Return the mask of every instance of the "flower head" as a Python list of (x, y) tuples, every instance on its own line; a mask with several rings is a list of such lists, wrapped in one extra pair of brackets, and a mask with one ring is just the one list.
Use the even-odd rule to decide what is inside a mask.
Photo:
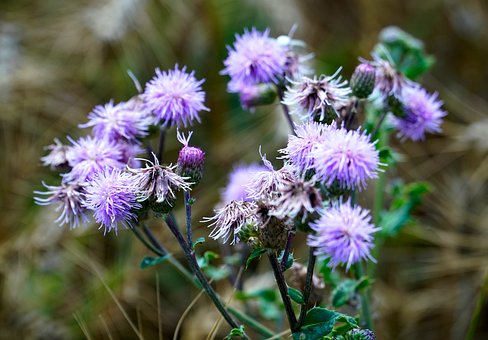
[(104, 233), (109, 232), (114, 229), (117, 234), (117, 226), (119, 222), (126, 227), (132, 227), (132, 223), (137, 219), (137, 215), (133, 211), (141, 208), (141, 206), (136, 200), (136, 196), (134, 190), (133, 175), (120, 169), (110, 168), (106, 168), (94, 175), (89, 181), (86, 190), (85, 199), (83, 205), (84, 207), (93, 211), (96, 222), (100, 224), (100, 228), (104, 226)]
[(390, 62), (381, 58), (375, 54), (373, 56), (374, 61), (370, 63), (375, 67), (376, 71), (376, 76), (375, 87), (382, 95), (387, 97), (391, 95), (398, 96), (402, 93), (402, 89), (407, 86), (411, 83), (408, 79), (404, 77), (402, 73), (396, 69), (394, 65)]
[(46, 150), (49, 150), (49, 154), (41, 158), (41, 160), (44, 166), (48, 166), (52, 169), (61, 168), (68, 166), (67, 154), (70, 147), (61, 143), (56, 137), (54, 140), (54, 144), (45, 147)]
[(82, 182), (88, 179), (98, 172), (107, 167), (112, 168), (123, 168), (125, 164), (122, 162), (123, 156), (123, 152), (121, 146), (117, 143), (104, 138), (102, 139), (94, 138), (89, 136), (87, 137), (83, 137), (76, 141), (69, 138), (73, 145), (70, 149), (67, 155), (68, 163), (72, 168), (70, 172), (64, 175), (64, 179), (68, 182), (77, 181)]
[(203, 222), (212, 222), (208, 227), (214, 227), (213, 231), (211, 232), (209, 236), (215, 239), (223, 238), (224, 244), (233, 235), (232, 245), (238, 240), (238, 235), (243, 226), (247, 223), (252, 223), (255, 219), (256, 206), (253, 202), (239, 201), (232, 201), (225, 206), (225, 207), (215, 210), (215, 215), (212, 217), (204, 217)]
[(313, 78), (303, 77), (298, 81), (291, 81), (292, 86), (288, 87), (282, 102), (286, 105), (290, 105), (292, 109), (291, 113), (301, 116), (304, 119), (312, 119), (317, 116), (321, 122), (330, 112), (335, 112), (337, 108), (346, 105), (351, 91), (347, 85), (347, 81), (338, 76), (340, 68), (331, 76), (322, 76)]
[(314, 157), (314, 167), (318, 179), (324, 181), (326, 185), (330, 185), (337, 180), (342, 188), (353, 189), (362, 189), (365, 185), (366, 180), (376, 178), (379, 165), (379, 153), (376, 149), (374, 143), (370, 143), (370, 136), (359, 130), (347, 130), (344, 128), (336, 128), (335, 123), (324, 134), (325, 140), (317, 145), (312, 152), (312, 157)]
[(356, 263), (363, 259), (369, 259), (373, 261), (370, 251), (374, 247), (372, 234), (379, 230), (371, 222), (369, 211), (358, 206), (351, 206), (349, 201), (343, 203), (337, 204), (330, 208), (322, 211), (320, 219), (310, 224), (310, 227), (317, 233), (308, 237), (308, 246), (317, 248), (316, 255), (322, 255), (330, 258), (329, 266), (334, 267), (340, 264), (346, 264), (346, 270), (348, 270), (352, 264)]
[(436, 133), (441, 131), (440, 125), (442, 124), (442, 119), (447, 113), (442, 110), (442, 101), (437, 99), (438, 93), (430, 94), (427, 92), (421, 86), (405, 87), (402, 93), (401, 100), (403, 104), (404, 112), (404, 117), (397, 117), (393, 118), (393, 122), (398, 130), (398, 135), (403, 139), (410, 139), (414, 141), (424, 140), (426, 132), (432, 133)]
[(118, 140), (122, 139), (131, 141), (139, 137), (145, 137), (148, 133), (148, 127), (152, 124), (153, 120), (148, 111), (143, 109), (136, 110), (131, 103), (121, 103), (114, 105), (113, 101), (103, 105), (97, 105), (88, 116), (89, 120), (86, 124), (80, 124), (79, 127), (84, 128), (93, 127), (93, 135), (97, 138), (107, 138), (111, 140)]
[(189, 146), (189, 141), (193, 132), (190, 132), (187, 137), (178, 131), (177, 136), (178, 141), (183, 144), (183, 148), (180, 150), (178, 158), (177, 167), (177, 172), (180, 176), (184, 177), (188, 177), (192, 183), (197, 184), (201, 179), (203, 175), (203, 170), (205, 158), (205, 154), (200, 148), (196, 147)]
[(229, 55), (224, 62), (225, 68), (220, 74), (230, 75), (229, 91), (234, 92), (243, 85), (252, 85), (262, 83), (277, 82), (280, 77), (282, 77), (285, 71), (286, 55), (286, 49), (278, 43), (276, 39), (269, 37), (269, 29), (263, 32), (259, 32), (254, 27), (250, 32), (246, 30), (242, 36), (236, 35), (236, 41), (233, 48), (228, 47)]
[(191, 125), (194, 120), (200, 122), (199, 111), (210, 111), (204, 104), (205, 94), (202, 90), (201, 86), (204, 80), (197, 80), (194, 75), (194, 71), (187, 73), (185, 66), (180, 70), (176, 64), (174, 70), (162, 71), (156, 68), (156, 75), (152, 80), (147, 83), (143, 97), (146, 106), (164, 126), (184, 126)]
[(256, 164), (251, 164), (249, 165), (241, 165), (234, 168), (230, 174), (227, 186), (222, 190), (221, 195), (221, 201), (224, 203), (228, 203), (232, 201), (250, 201), (251, 199), (247, 190), (247, 187), (250, 183), (254, 175), (255, 174), (264, 171), (268, 171), (268, 169), (264, 166)]
[(43, 183), (43, 185), (48, 190), (44, 192), (38, 191), (33, 192), (38, 195), (48, 196), (46, 197), (35, 197), (34, 200), (39, 205), (59, 204), (55, 211), (61, 211), (60, 216), (54, 221), (62, 225), (69, 225), (71, 230), (75, 228), (81, 223), (84, 223), (88, 221), (86, 210), (82, 205), (85, 185), (81, 183), (63, 183), (59, 186), (50, 186)]

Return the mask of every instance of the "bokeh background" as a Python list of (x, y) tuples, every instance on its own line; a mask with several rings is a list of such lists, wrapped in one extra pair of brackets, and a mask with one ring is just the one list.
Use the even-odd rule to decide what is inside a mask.
[[(54, 137), (79, 136), (88, 132), (76, 128), (96, 104), (125, 100), (137, 93), (126, 71), (130, 69), (142, 83), (151, 78), (155, 67), (172, 68), (176, 62), (195, 70), (198, 77), (206, 79), (207, 104), (212, 111), (202, 115), (202, 124), (194, 126), (193, 142), (207, 151), (206, 177), (195, 193), (195, 221), (210, 213), (234, 164), (259, 161), (258, 145), (272, 157), (286, 143), (287, 127), (275, 105), (253, 113), (242, 111), (236, 97), (225, 92), (227, 78), (219, 75), (228, 44), (246, 27), (271, 28), (272, 36), (287, 34), (293, 24), (299, 25), (295, 37), (305, 40), (314, 53), (317, 72), (331, 73), (343, 65), (343, 74), (350, 75), (359, 56), (367, 58), (383, 26), (396, 25), (425, 42), (426, 50), (438, 59), (432, 71), (421, 80), (430, 91), (438, 90), (448, 112), (441, 136), (430, 136), (425, 143), (396, 143), (395, 148), (406, 156), (392, 176), (431, 182), (432, 192), (415, 212), (417, 222), (404, 229), (398, 239), (388, 241), (379, 258), (379, 270), (373, 294), (378, 339), (463, 339), (476, 308), (480, 319), (474, 338), (488, 338), (488, 307), (482, 293), (488, 289), (488, 3), (483, 0), (413, 0), (409, 1), (325, 0), (244, 0), (103, 0), (1, 0), (0, 11), (0, 339), (135, 339), (129, 319), (146, 339), (172, 338), (178, 321), (198, 292), (167, 263), (143, 270), (138, 267), (142, 257), (149, 254), (128, 231), (105, 236), (94, 226), (71, 231), (54, 225), (55, 210), (33, 205), (33, 190), (41, 189), (40, 180), (56, 183), (56, 177), (41, 166), (39, 160)], [(180, 339), (205, 339), (217, 316), (204, 296), (191, 308), (179, 332)], [(165, 245), (181, 259), (175, 243), (161, 224), (151, 226)], [(175, 161), (178, 147), (174, 132), (168, 135), (167, 159)], [(264, 262), (251, 279), (255, 285), (270, 281)], [(231, 293), (228, 282), (218, 283), (217, 288), (225, 296)], [(203, 224), (195, 223), (197, 236), (209, 233)], [(300, 242), (294, 249), (300, 255)], [(177, 219), (184, 217), (178, 208)]]

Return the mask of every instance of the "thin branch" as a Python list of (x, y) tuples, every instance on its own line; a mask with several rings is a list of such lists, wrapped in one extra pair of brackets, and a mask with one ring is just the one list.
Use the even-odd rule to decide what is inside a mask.
[(306, 281), (303, 294), (303, 300), (304, 302), (301, 308), (297, 324), (295, 331), (299, 330), (305, 318), (310, 297), (313, 287), (313, 276), (316, 259), (315, 250), (313, 247), (310, 247), (308, 264), (307, 268)]

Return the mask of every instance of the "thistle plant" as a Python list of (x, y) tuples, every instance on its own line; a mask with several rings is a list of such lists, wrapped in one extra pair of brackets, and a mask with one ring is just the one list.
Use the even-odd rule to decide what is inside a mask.
[[(310, 64), (310, 54), (304, 51), (305, 43), (288, 36), (273, 38), (269, 29), (262, 32), (253, 28), (238, 36), (228, 51), (221, 74), (229, 77), (228, 92), (238, 94), (243, 108), (249, 110), (279, 102), (290, 128), (288, 139), (278, 151), (279, 157), (269, 160), (256, 141), (260, 164), (236, 164), (212, 216), (205, 217), (201, 222), (193, 220), (191, 192), (204, 176), (205, 151), (190, 143), (191, 133), (175, 132), (182, 147), (174, 165), (165, 160), (164, 145), (168, 130), (186, 128), (200, 121), (200, 114), (210, 110), (205, 104), (204, 81), (184, 66), (162, 71), (158, 68), (143, 92), (119, 104), (109, 103), (95, 107), (81, 128), (92, 128), (92, 134), (77, 140), (67, 137), (68, 145), (57, 139), (41, 162), (60, 174), (58, 184), (44, 184), (47, 191), (36, 191), (36, 203), (43, 205), (56, 204), (61, 213), (56, 222), (74, 229), (92, 217), (105, 233), (131, 231), (157, 258), (145, 258), (141, 266), (146, 267), (170, 260), (199, 287), (204, 290), (231, 329), (228, 337), (274, 336), (276, 332), (262, 324), (267, 315), (250, 310), (246, 312), (227, 306), (211, 284), (209, 278), (219, 280), (229, 276), (230, 270), (219, 271), (211, 262), (218, 255), (212, 252), (196, 253), (202, 239), (193, 240), (192, 230), (196, 222), (209, 227), (209, 237), (230, 247), (231, 252), (242, 256), (246, 267), (266, 253), (281, 300), (272, 302), (285, 311), (290, 335), (295, 339), (374, 339), (374, 295), (371, 295), (375, 269), (383, 239), (396, 235), (405, 225), (427, 186), (421, 183), (397, 185), (395, 190), (407, 196), (405, 200), (392, 200), (391, 206), (385, 206), (385, 190), (391, 186), (386, 175), (397, 163), (395, 153), (388, 144), (392, 132), (402, 141), (420, 142), (429, 133), (439, 133), (445, 112), (437, 95), (428, 93), (415, 79), (428, 69), (423, 62), (429, 58), (423, 49), (412, 51), (404, 39), (414, 39), (404, 32), (379, 43), (373, 50), (371, 60), (362, 59), (348, 81), (340, 67), (334, 74), (314, 74)], [(187, 267), (175, 260), (147, 226), (148, 220), (161, 220), (174, 236), (187, 260)], [(180, 227), (172, 212), (179, 203), (178, 192), (184, 192), (185, 232)], [(372, 212), (358, 203), (372, 183), (375, 191)], [(301, 246), (308, 247), (308, 264), (297, 262), (292, 254)], [(160, 134), (158, 152), (154, 153), (148, 146), (154, 130)], [(256, 298), (251, 292), (240, 289), (238, 299), (245, 301)], [(353, 307), (349, 315), (342, 313), (344, 304)], [(331, 294), (329, 298), (323, 295), (327, 285)], [(295, 236), (303, 233), (304, 245)], [(417, 60), (406, 65), (403, 60)], [(418, 59), (408, 59), (413, 53)]]

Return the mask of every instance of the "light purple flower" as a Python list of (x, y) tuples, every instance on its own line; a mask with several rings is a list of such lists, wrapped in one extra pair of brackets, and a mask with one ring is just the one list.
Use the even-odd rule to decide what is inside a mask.
[(204, 104), (205, 94), (202, 90), (201, 85), (206, 80), (197, 80), (194, 75), (194, 71), (187, 73), (185, 66), (180, 70), (176, 64), (174, 70), (162, 71), (156, 68), (156, 75), (147, 83), (143, 97), (146, 106), (164, 126), (187, 126), (192, 124), (194, 120), (200, 122), (199, 111), (210, 111)]
[(334, 267), (340, 264), (346, 264), (346, 271), (353, 264), (365, 259), (374, 260), (370, 252), (374, 245), (372, 234), (380, 229), (375, 227), (371, 222), (369, 211), (358, 206), (351, 206), (349, 201), (343, 203), (339, 203), (328, 209), (324, 209), (321, 213), (320, 219), (314, 222), (310, 223), (310, 227), (317, 233), (308, 237), (308, 246), (316, 248), (315, 254), (321, 256), (325, 256), (330, 258), (329, 266)]
[(34, 197), (36, 204), (43, 206), (53, 204), (58, 204), (56, 211), (61, 211), (60, 216), (54, 221), (62, 225), (69, 225), (70, 229), (74, 229), (82, 223), (88, 222), (87, 211), (82, 205), (84, 193), (84, 184), (80, 183), (63, 183), (59, 186), (52, 186), (46, 185), (43, 181), (43, 184), (47, 191), (34, 191), (35, 194), (48, 197)]
[(255, 164), (251, 164), (249, 165), (241, 165), (234, 168), (230, 174), (227, 186), (222, 190), (221, 195), (221, 201), (226, 204), (232, 201), (250, 201), (251, 199), (248, 192), (248, 186), (252, 179), (255, 174), (264, 171), (270, 171), (266, 167), (261, 165)]
[(396, 117), (393, 118), (393, 123), (398, 130), (398, 136), (404, 139), (410, 139), (413, 141), (419, 141), (425, 139), (425, 133), (437, 133), (441, 131), (442, 118), (448, 114), (442, 110), (442, 101), (437, 99), (438, 93), (430, 94), (420, 86), (413, 87), (406, 87), (402, 92), (401, 100), (404, 106), (405, 116), (400, 118)]
[(104, 233), (109, 232), (114, 229), (117, 234), (117, 226), (119, 223), (126, 227), (132, 227), (133, 222), (137, 221), (137, 215), (133, 212), (142, 207), (136, 200), (133, 178), (131, 174), (120, 169), (110, 168), (106, 168), (93, 176), (86, 187), (86, 192), (83, 206), (93, 211), (96, 222), (100, 224), (100, 228), (104, 226)]
[(64, 175), (64, 180), (67, 182), (71, 182), (75, 181), (82, 182), (88, 179), (96, 173), (107, 167), (112, 168), (123, 168), (125, 164), (123, 162), (123, 152), (120, 145), (114, 141), (111, 141), (107, 139), (100, 139), (89, 136), (80, 138), (77, 142), (68, 137), (73, 145), (69, 150), (67, 155), (68, 163), (72, 168), (70, 172)]
[(132, 168), (137, 168), (141, 167), (141, 161), (139, 157), (147, 151), (137, 142), (132, 142), (126, 141), (128, 142), (118, 142), (118, 146), (121, 148), (122, 154), (121, 161), (125, 164)]
[(143, 137), (147, 136), (149, 126), (153, 123), (153, 119), (150, 115), (148, 111), (141, 109), (134, 109), (134, 105), (123, 102), (114, 105), (113, 100), (104, 105), (97, 105), (88, 116), (89, 120), (87, 123), (78, 125), (81, 128), (93, 127), (93, 134), (97, 139), (106, 138), (117, 141), (121, 139), (132, 141), (139, 137)]
[(376, 68), (376, 74), (375, 89), (384, 96), (391, 96), (389, 95), (399, 96), (402, 92), (403, 88), (410, 85), (412, 82), (403, 76), (403, 74), (395, 68), (395, 66), (391, 63), (374, 54), (373, 57), (374, 61), (370, 63)]
[(314, 121), (310, 121), (301, 125), (297, 125), (295, 128), (296, 135), (289, 134), (288, 139), (288, 143), (286, 148), (279, 150), (280, 153), (284, 154), (283, 158), (288, 160), (302, 172), (306, 170), (314, 167), (315, 159), (311, 154), (313, 149), (319, 144), (325, 141), (324, 132), (331, 127)]
[(347, 85), (347, 81), (338, 76), (341, 69), (340, 67), (332, 76), (322, 76), (313, 78), (303, 77), (298, 81), (291, 81), (292, 85), (287, 87), (282, 103), (291, 107), (291, 113), (299, 116), (303, 119), (311, 119), (318, 117), (321, 122), (328, 112), (332, 112), (347, 104), (351, 91)]
[(231, 80), (228, 88), (229, 92), (239, 92), (238, 89), (243, 86), (261, 83), (277, 82), (283, 76), (286, 69), (286, 49), (278, 43), (276, 39), (269, 37), (269, 29), (259, 33), (254, 27), (251, 31), (245, 30), (243, 35), (236, 35), (236, 40), (233, 47), (227, 47), (229, 54), (227, 58), (224, 62), (225, 68), (220, 74), (231, 76)]
[(186, 138), (184, 134), (177, 131), (177, 138), (179, 142), (183, 144), (183, 148), (180, 150), (177, 163), (177, 173), (183, 177), (188, 177), (190, 181), (194, 184), (199, 183), (203, 176), (203, 171), (205, 159), (205, 154), (200, 148), (196, 147), (189, 146), (189, 142), (192, 135), (193, 131), (190, 132)]
[(338, 181), (342, 188), (353, 189), (361, 189), (365, 187), (366, 180), (376, 178), (379, 165), (379, 154), (375, 147), (375, 142), (371, 143), (369, 135), (359, 130), (347, 130), (344, 128), (338, 128), (337, 128), (334, 122), (324, 135), (324, 141), (318, 144), (311, 154), (314, 159), (314, 167), (317, 177), (327, 185), (331, 185), (334, 181)]

